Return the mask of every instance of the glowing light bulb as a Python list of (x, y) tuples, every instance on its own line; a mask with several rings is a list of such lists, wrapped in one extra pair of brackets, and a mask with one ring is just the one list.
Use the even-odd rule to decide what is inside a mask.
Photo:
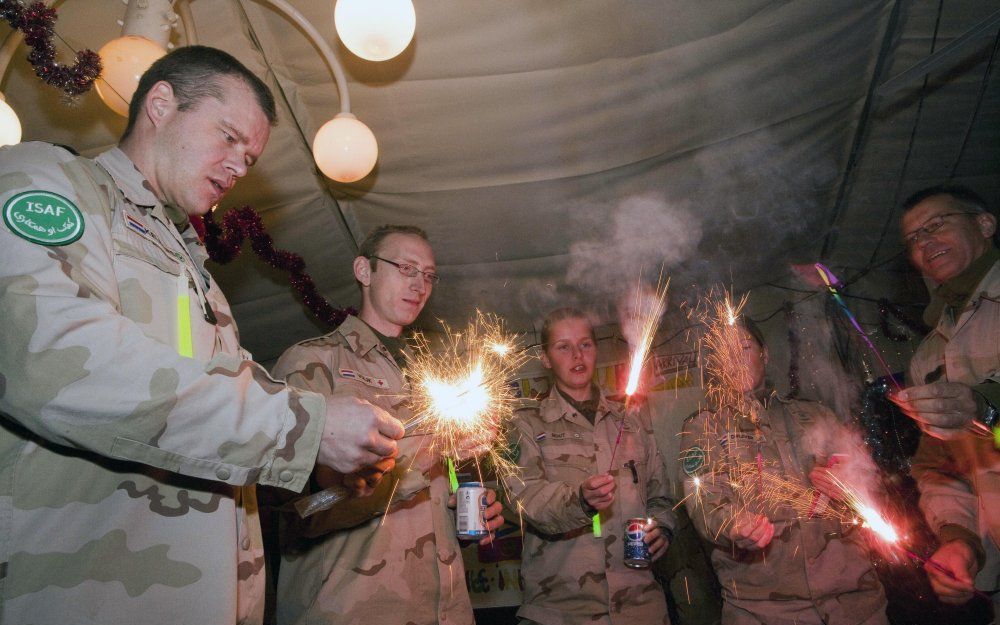
[(103, 68), (101, 76), (95, 83), (98, 94), (108, 107), (118, 114), (124, 117), (128, 116), (129, 103), (137, 87), (140, 77), (154, 61), (166, 54), (166, 49), (146, 37), (127, 35), (107, 42), (98, 52), (102, 62)]
[(359, 180), (370, 173), (378, 159), (378, 149), (377, 142), (371, 130), (350, 113), (340, 113), (320, 127), (313, 141), (313, 155), (319, 169), (328, 177), (339, 182), (349, 183)]
[(337, 0), (334, 12), (335, 24), (338, 35), (346, 47), (353, 53), (362, 58), (373, 61), (383, 61), (397, 56), (408, 46), (415, 32), (415, 12), (412, 0)]
[(18, 117), (12, 107), (4, 101), (2, 94), (0, 94), (0, 146), (7, 145), (13, 145), (20, 142), (22, 134), (22, 128)]

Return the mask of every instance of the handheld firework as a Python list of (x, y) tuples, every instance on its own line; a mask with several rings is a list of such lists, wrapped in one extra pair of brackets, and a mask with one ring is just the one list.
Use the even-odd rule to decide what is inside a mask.
[[(662, 274), (655, 290), (649, 291), (640, 284), (636, 286), (634, 300), (626, 308), (626, 313), (621, 322), (622, 329), (630, 346), (629, 371), (625, 391), (626, 398), (625, 411), (627, 415), (629, 402), (637, 389), (643, 367), (647, 358), (661, 318), (664, 312), (669, 283), (669, 279), (664, 281)], [(615, 443), (612, 449), (611, 460), (608, 471), (613, 469), (615, 456), (620, 443), (624, 427), (625, 416), (619, 424)]]
[[(517, 349), (517, 337), (506, 330), (500, 318), (477, 311), (476, 315), (465, 330), (458, 332), (442, 322), (444, 332), (443, 345), (436, 350), (427, 335), (417, 334), (414, 338), (415, 347), (407, 356), (406, 371), (410, 384), (409, 400), (414, 417), (404, 424), (405, 436), (426, 436), (427, 449), (447, 459), (453, 490), (458, 487), (452, 458), (489, 456), (498, 475), (512, 472), (516, 467), (496, 446), (497, 437), (513, 413), (517, 399), (509, 382), (528, 357), (523, 350)], [(347, 488), (336, 486), (295, 501), (295, 509), (303, 518), (324, 510), (349, 497)]]
[(874, 345), (867, 333), (862, 329), (859, 323), (846, 304), (840, 294), (840, 290), (844, 284), (833, 274), (831, 270), (821, 263), (815, 263), (814, 266), (832, 296), (856, 332), (882, 367), (885, 373), (895, 386), (898, 392), (903, 389), (895, 378), (891, 369), (880, 352)]

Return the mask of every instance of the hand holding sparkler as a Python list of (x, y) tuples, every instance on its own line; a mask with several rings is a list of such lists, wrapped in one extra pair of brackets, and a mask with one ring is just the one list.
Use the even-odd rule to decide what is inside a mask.
[[(965, 436), (971, 427), (976, 427), (975, 415), (985, 412), (971, 387), (965, 384), (948, 382), (936, 382), (928, 384), (910, 387), (888, 395), (889, 399), (896, 403), (906, 415), (918, 422), (924, 432), (939, 439), (950, 440)], [(988, 429), (983, 426), (984, 434), (991, 435)]]
[(746, 550), (762, 550), (772, 541), (775, 531), (775, 526), (765, 515), (759, 514), (753, 517), (743, 516), (735, 520), (730, 531), (730, 538), (738, 548)]
[(614, 478), (610, 474), (593, 475), (584, 481), (580, 488), (581, 498), (593, 509), (599, 511), (608, 508), (613, 502), (615, 497), (616, 483)]
[(833, 454), (826, 466), (815, 465), (810, 472), (808, 477), (813, 487), (831, 500), (838, 501), (842, 501), (844, 494), (843, 490), (837, 485), (843, 483), (843, 477), (838, 469), (843, 466), (846, 456), (842, 454)]
[(336, 395), (327, 398), (326, 408), (327, 414), (316, 464), (329, 467), (341, 473), (351, 473), (373, 465), (385, 458), (394, 457), (397, 452), (396, 440), (402, 438), (404, 431), (402, 424), (387, 412), (361, 399), (347, 395)]
[(968, 601), (978, 592), (974, 585), (974, 577), (979, 568), (976, 556), (972, 548), (964, 540), (952, 540), (941, 545), (935, 553), (924, 562), (932, 588), (942, 601), (949, 604), (962, 604)]

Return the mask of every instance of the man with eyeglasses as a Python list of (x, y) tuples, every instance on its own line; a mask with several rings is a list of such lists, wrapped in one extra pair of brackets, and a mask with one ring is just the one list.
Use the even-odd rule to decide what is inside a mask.
[(904, 202), (900, 228), (912, 264), (935, 286), (925, 318), (934, 327), (911, 357), (910, 386), (893, 397), (902, 410), (920, 424), (925, 433), (912, 463), (912, 473), (921, 491), (920, 504), (941, 545), (931, 558), (938, 566), (926, 566), (932, 586), (943, 602), (958, 604), (971, 600), (976, 587), (990, 591), (1000, 587), (1000, 452), (995, 445), (1000, 439), (997, 408), (1000, 404), (1000, 299), (1000, 253), (993, 242), (997, 221), (980, 196), (962, 187), (939, 186), (920, 191)]
[[(326, 488), (340, 484), (363, 494), (302, 520), (286, 518), (282, 526), (283, 556), (278, 576), (277, 615), (278, 624), (315, 623), (402, 625), (474, 624), (450, 499), (448, 471), (440, 455), (431, 453), (423, 436), (411, 436), (399, 441), (399, 458), (350, 476), (316, 471), (313, 487)], [(273, 374), (290, 385), (332, 396), (351, 395), (381, 408), (405, 423), (410, 417), (403, 367), (407, 348), (401, 334), (418, 317), (438, 280), (433, 252), (423, 230), (412, 226), (385, 225), (374, 229), (361, 245), (352, 267), (363, 297), (359, 315), (349, 317), (332, 333), (296, 344), (285, 352), (277, 363)], [(489, 489), (486, 522), (491, 534), (479, 542), (490, 544), (493, 531), (502, 524), (501, 505)]]

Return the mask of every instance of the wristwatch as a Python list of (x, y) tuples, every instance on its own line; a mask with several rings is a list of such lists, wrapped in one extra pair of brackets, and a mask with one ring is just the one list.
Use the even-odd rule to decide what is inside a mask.
[(973, 423), (974, 429), (993, 438), (996, 446), (1000, 450), (1000, 411), (988, 400), (984, 394), (974, 391), (980, 408), (974, 419)]

